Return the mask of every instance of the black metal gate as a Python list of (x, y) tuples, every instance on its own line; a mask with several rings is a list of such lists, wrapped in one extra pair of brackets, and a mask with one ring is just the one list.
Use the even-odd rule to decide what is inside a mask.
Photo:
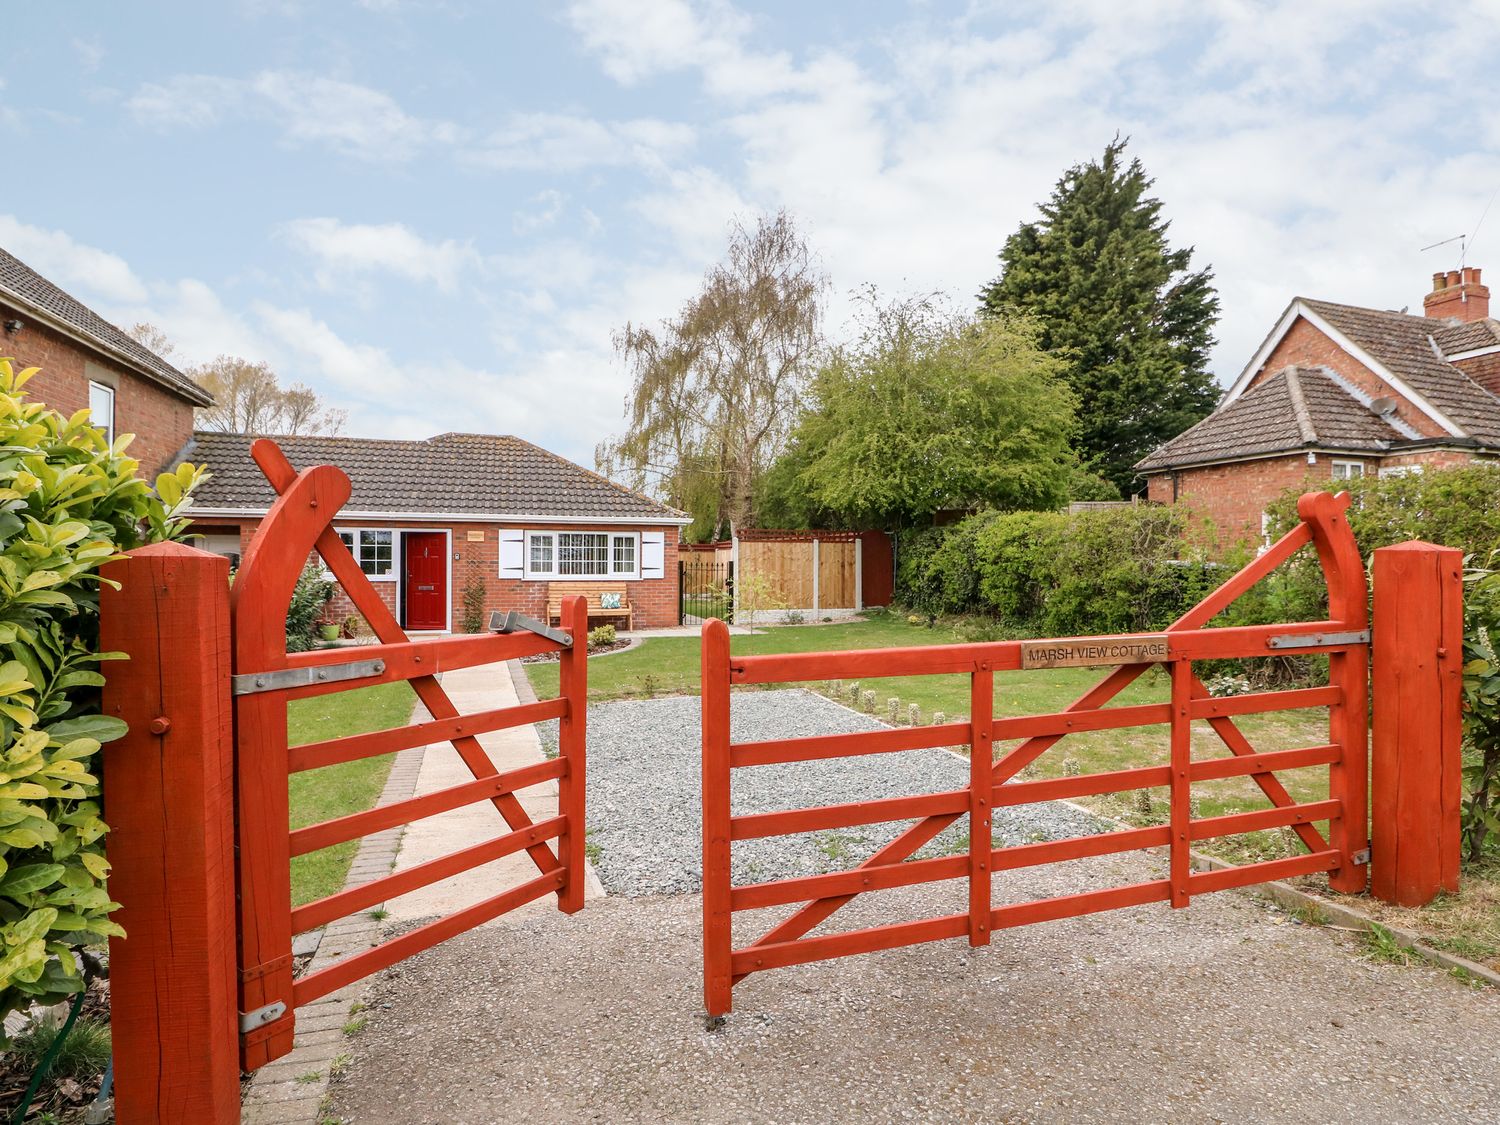
[(734, 587), (734, 565), (732, 560), (717, 553), (699, 552), (686, 552), (679, 556), (679, 624), (699, 624), (711, 618), (717, 618), (728, 623), (733, 623)]

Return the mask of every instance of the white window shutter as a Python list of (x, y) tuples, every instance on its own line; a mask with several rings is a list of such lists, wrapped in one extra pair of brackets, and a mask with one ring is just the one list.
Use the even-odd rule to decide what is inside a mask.
[(664, 533), (648, 531), (641, 534), (641, 574), (643, 579), (658, 579), (664, 577)]
[(524, 532), (519, 529), (501, 529), (499, 535), (499, 573), (501, 578), (520, 580), (524, 577)]

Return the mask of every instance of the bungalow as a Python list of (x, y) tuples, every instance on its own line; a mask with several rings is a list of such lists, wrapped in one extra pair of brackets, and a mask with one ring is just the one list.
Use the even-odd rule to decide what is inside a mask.
[[(689, 517), (520, 438), (507, 435), (448, 433), (423, 440), (384, 440), (321, 436), (276, 437), (289, 459), (298, 469), (321, 463), (337, 465), (350, 476), (353, 494), (334, 525), (404, 629), (413, 632), (448, 632), (473, 627), (492, 610), (516, 609), (542, 619), (567, 593), (584, 592), (600, 617), (639, 628), (675, 625), (678, 619), (678, 540)], [(195, 457), (212, 471), (189, 511), (204, 547), (236, 562), (275, 496), (250, 457), (251, 435), (198, 432)], [(353, 611), (341, 591), (332, 610), (336, 618)]]
[(1336, 487), (1340, 480), (1417, 472), (1428, 466), (1449, 466), (1500, 457), (1500, 323), (1489, 317), (1489, 292), (1477, 267), (1436, 274), (1421, 316), (1295, 297), (1211, 415), (1158, 448), (1134, 467), (1145, 478), (1150, 501), (1186, 505), (1214, 520), (1222, 543), (1258, 538), (1264, 531), (1264, 512), (1271, 501), (1292, 487)]
[(151, 477), (187, 458), (191, 451), (194, 409), (213, 403), (209, 393), (173, 366), (0, 247), (0, 354), (16, 361), (20, 366), (41, 368), (26, 387), (25, 394), (68, 416), (88, 407), (93, 421), (111, 438), (130, 432), (136, 437), (129, 451)]

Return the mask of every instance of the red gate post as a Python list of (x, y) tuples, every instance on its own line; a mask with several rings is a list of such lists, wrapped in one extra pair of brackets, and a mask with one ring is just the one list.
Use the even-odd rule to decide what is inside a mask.
[(701, 658), (702, 790), (702, 907), (703, 912), (705, 1007), (711, 1020), (726, 1014), (731, 1008), (731, 937), (730, 672), (730, 636), (726, 623), (713, 618), (703, 627)]
[(565, 882), (558, 895), (559, 910), (571, 914), (583, 909), (585, 893), (586, 828), (585, 822), (588, 617), (586, 597), (572, 596), (563, 600), (560, 618), (562, 626), (572, 637), (572, 645), (560, 653), (559, 679), (560, 695), (567, 700), (567, 709), (559, 720), (559, 753), (567, 765), (567, 772), (559, 782), (559, 811), (566, 819), (566, 826), (559, 840), (559, 859), (565, 871)]
[(1462, 552), (1414, 540), (1374, 551), (1372, 864), (1371, 891), (1377, 898), (1404, 906), (1420, 906), (1432, 900), (1439, 891), (1457, 891), (1460, 852), (1461, 757), (1461, 698), (1463, 657)]
[(991, 803), (994, 772), (993, 728), (994, 672), (990, 662), (981, 661), (971, 677), (970, 734), (970, 790), (969, 795), (970, 841), (969, 904), (969, 942), (972, 948), (990, 944), (991, 937), (992, 889), (991, 865), (993, 842)]
[(183, 1122), (218, 1125), (240, 1121), (237, 1015), (228, 559), (170, 542), (139, 549), (101, 569), (103, 578), (120, 584), (100, 589), (101, 648), (127, 653), (129, 660), (105, 664), (104, 711), (129, 723), (129, 734), (103, 748), (110, 895), (122, 905), (115, 917), (128, 936), (110, 939), (111, 999), (117, 1119), (122, 1125)]

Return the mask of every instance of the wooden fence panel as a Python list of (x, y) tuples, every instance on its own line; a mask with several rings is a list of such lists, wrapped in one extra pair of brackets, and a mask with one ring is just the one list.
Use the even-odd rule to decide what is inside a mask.
[(820, 541), (819, 546), (819, 608), (824, 609), (854, 609), (857, 601), (855, 556), (857, 544), (852, 541)]
[(741, 541), (738, 574), (741, 584), (763, 580), (766, 584), (767, 600), (779, 602), (790, 608), (809, 609), (813, 604), (812, 541), (792, 542), (752, 541)]

